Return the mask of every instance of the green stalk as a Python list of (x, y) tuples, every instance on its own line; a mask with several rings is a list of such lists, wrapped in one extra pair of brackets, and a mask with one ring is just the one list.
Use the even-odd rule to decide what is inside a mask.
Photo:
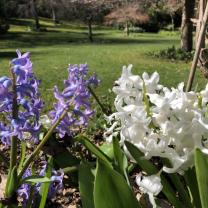
[(23, 165), (26, 153), (26, 142), (25, 141), (21, 141), (21, 155), (19, 164), (18, 169), (18, 170), (22, 170), (21, 169)]
[[(18, 117), (18, 109), (17, 98), (16, 83), (16, 79), (15, 74), (11, 71), (13, 83), (12, 87), (13, 95), (13, 100), (12, 113), (12, 117), (13, 119), (17, 119)], [(16, 167), (17, 159), (17, 137), (15, 136), (13, 136), (11, 140), (11, 145), (10, 162), (10, 171), (12, 170), (15, 165)]]
[[(14, 174), (11, 174), (15, 172), (14, 170), (16, 166), (17, 162), (17, 137), (15, 136), (14, 135), (11, 139), (11, 143), (10, 158), (9, 171), (6, 186), (5, 191), (5, 195), (10, 197), (10, 199), (13, 194), (14, 196), (15, 189), (15, 185), (16, 183), (17, 185), (16, 177), (14, 177)], [(13, 119), (17, 119), (18, 117), (18, 109), (17, 98), (16, 81), (16, 77), (11, 68), (12, 82), (13, 102), (12, 105), (12, 117)], [(13, 182), (14, 184), (12, 184)]]
[(65, 174), (74, 172), (78, 171), (79, 165), (75, 166), (74, 166), (63, 168), (63, 170)]
[(90, 92), (100, 107), (102, 111), (105, 115), (108, 115), (108, 112), (107, 111), (101, 102), (98, 97), (89, 85), (88, 88)]
[(27, 203), (26, 208), (31, 208), (32, 206), (33, 199), (35, 191), (35, 189), (34, 185), (33, 185), (30, 190), (30, 193), (29, 198)]
[(68, 111), (69, 105), (62, 113), (61, 115), (52, 126), (48, 131), (44, 138), (43, 138), (39, 144), (33, 152), (25, 162), (23, 165), (22, 169), (19, 174), (18, 176), (18, 180), (20, 181), (24, 173), (31, 163), (39, 153), (42, 148), (48, 140), (52, 134), (55, 129), (67, 113)]

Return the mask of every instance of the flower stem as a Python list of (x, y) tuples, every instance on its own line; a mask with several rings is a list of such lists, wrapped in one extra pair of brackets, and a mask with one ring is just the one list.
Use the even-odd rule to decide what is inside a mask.
[[(15, 75), (12, 71), (11, 69), (12, 78), (13, 82), (12, 88), (13, 94), (13, 100), (12, 113), (12, 117), (13, 119), (17, 119), (18, 117), (18, 111), (17, 96), (16, 83), (16, 79)], [(10, 169), (11, 171), (16, 164), (17, 162), (17, 137), (15, 136), (14, 135), (11, 139), (11, 145), (10, 162)]]
[(64, 168), (61, 170), (63, 170), (65, 174), (73, 172), (78, 171), (79, 165), (75, 166), (73, 166)]
[(103, 113), (107, 115), (110, 114), (108, 112), (103, 105), (96, 94), (95, 93), (89, 85), (88, 88), (90, 92), (100, 107)]
[(56, 121), (51, 127), (46, 134), (39, 144), (29, 157), (25, 162), (23, 165), (22, 169), (19, 174), (18, 176), (18, 180), (20, 181), (24, 173), (31, 163), (39, 153), (42, 148), (44, 145), (48, 140), (52, 134), (55, 129), (64, 117), (68, 111), (69, 105), (62, 113), (58, 119)]

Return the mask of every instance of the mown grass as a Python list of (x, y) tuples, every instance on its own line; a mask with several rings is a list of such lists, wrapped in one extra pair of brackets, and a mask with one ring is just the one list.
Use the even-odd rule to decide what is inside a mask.
[[(186, 81), (191, 63), (179, 62), (172, 62), (169, 60), (164, 60), (148, 56), (147, 52), (157, 51), (173, 46), (171, 45), (179, 46), (180, 33), (168, 33), (162, 32), (158, 34), (150, 34), (146, 33), (134, 34), (127, 38), (124, 33), (120, 31), (107, 28), (94, 27), (94, 42), (90, 43), (87, 38), (87, 29), (84, 25), (65, 23), (61, 25), (54, 26), (52, 22), (44, 19), (41, 20), (41, 24), (45, 31), (43, 32), (34, 32), (29, 30), (33, 25), (32, 20), (19, 19), (21, 20), (11, 20), (10, 30), (8, 34), (0, 37), (0, 75), (9, 74), (9, 60), (16, 56), (15, 51), (17, 48), (24, 52), (31, 51), (31, 57), (33, 62), (34, 70), (38, 78), (42, 80), (41, 89), (42, 95), (47, 105), (46, 109), (50, 109), (52, 105), (53, 99), (52, 90), (54, 85), (62, 86), (62, 80), (67, 78), (67, 70), (68, 64), (88, 63), (91, 74), (94, 70), (101, 80), (101, 84), (97, 91), (98, 95), (105, 95), (112, 86), (114, 82), (120, 75), (122, 66), (130, 64), (134, 65), (133, 73), (137, 73), (141, 74), (144, 71), (150, 72), (159, 71), (162, 84), (169, 86), (175, 86), (182, 81)], [(194, 84), (198, 83), (201, 89), (206, 82), (198, 72)]]

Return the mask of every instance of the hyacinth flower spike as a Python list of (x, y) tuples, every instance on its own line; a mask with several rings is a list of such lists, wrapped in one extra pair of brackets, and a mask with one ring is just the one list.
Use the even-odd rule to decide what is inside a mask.
[(52, 125), (44, 137), (30, 156), (24, 164), (22, 169), (19, 174), (18, 178), (21, 179), (25, 171), (26, 171), (30, 164), (40, 151), (52, 134), (54, 132), (58, 133), (61, 138), (65, 135), (72, 135), (72, 131), (71, 131), (70, 127), (75, 126), (86, 126), (90, 117), (95, 112), (91, 110), (89, 101), (90, 97), (90, 93), (88, 87), (89, 86), (96, 86), (100, 83), (95, 74), (89, 78), (87, 77), (88, 69), (87, 64), (83, 64), (79, 65), (70, 65), (68, 70), (69, 74), (68, 79), (64, 81), (65, 89), (60, 93), (56, 85), (54, 88), (54, 95), (58, 102), (54, 104), (54, 109), (50, 113), (50, 118)]
[[(54, 131), (62, 137), (67, 134), (72, 136), (71, 126), (86, 126), (90, 117), (94, 112), (90, 106), (89, 99), (90, 97), (89, 86), (96, 86), (100, 83), (95, 74), (89, 78), (87, 77), (88, 67), (86, 64), (69, 66), (69, 75), (68, 79), (64, 81), (65, 89), (61, 93), (56, 86), (54, 89), (54, 95), (58, 102), (54, 104), (54, 109), (50, 113), (48, 131), (42, 140), (39, 142), (39, 135), (41, 128), (40, 112), (43, 106), (38, 89), (40, 82), (34, 75), (32, 68), (32, 63), (30, 60), (30, 53), (21, 54), (17, 49), (17, 57), (11, 61), (11, 70), (12, 78), (7, 77), (5, 76), (0, 78), (0, 112), (5, 115), (5, 120), (0, 122), (0, 139), (3, 144), (11, 147), (10, 169), (9, 174), (13, 174), (7, 181), (7, 185), (10, 184), (10, 180), (15, 180), (15, 186), (8, 193), (6, 190), (6, 197), (10, 198), (15, 194), (17, 186), (19, 187), (18, 192), (23, 198), (27, 198), (27, 195), (25, 191), (29, 187), (26, 185), (20, 185), (23, 178), (31, 174), (29, 167)], [(22, 140), (34, 144), (40, 142), (23, 164), (21, 169), (17, 171), (17, 144)], [(62, 185), (63, 174), (59, 175), (54, 169), (51, 181), (56, 181), (51, 187), (49, 193), (53, 196), (53, 189), (60, 189)]]

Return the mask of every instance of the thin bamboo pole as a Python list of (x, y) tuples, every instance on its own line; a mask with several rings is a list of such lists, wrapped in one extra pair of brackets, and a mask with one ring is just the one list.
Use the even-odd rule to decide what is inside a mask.
[(198, 61), (199, 55), (200, 53), (202, 40), (205, 33), (206, 27), (206, 23), (208, 19), (208, 3), (207, 1), (206, 8), (204, 14), (203, 19), (200, 30), (198, 37), (197, 44), (193, 60), (189, 76), (186, 88), (186, 91), (190, 91), (191, 90), (194, 79), (194, 75), (195, 75), (196, 68)]

